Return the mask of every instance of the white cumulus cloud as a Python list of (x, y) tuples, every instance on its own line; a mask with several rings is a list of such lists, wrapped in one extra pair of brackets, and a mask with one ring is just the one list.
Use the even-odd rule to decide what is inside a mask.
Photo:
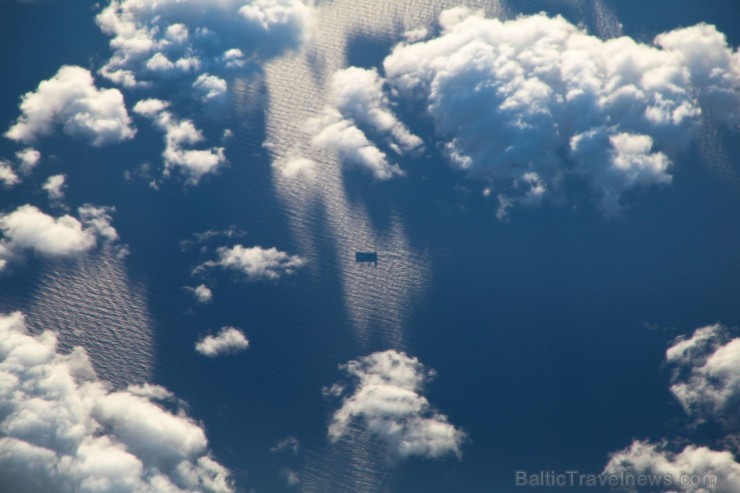
[(220, 98), (226, 94), (228, 87), (227, 82), (223, 79), (214, 75), (208, 74), (201, 74), (193, 84), (193, 88), (200, 94), (203, 101), (207, 101)]
[[(335, 441), (345, 435), (354, 423), (361, 425), (369, 432), (383, 440), (393, 453), (399, 457), (418, 456), (433, 458), (453, 454), (459, 457), (466, 434), (448, 422), (448, 418), (435, 409), (421, 393), (426, 382), (434, 376), (435, 372), (426, 368), (418, 359), (394, 350), (374, 353), (341, 366), (355, 382), (353, 393), (344, 398), (342, 405), (334, 414), (329, 429), (329, 437)], [(343, 390), (342, 386), (336, 387)]]
[(666, 362), (674, 368), (671, 391), (681, 404), (687, 413), (701, 421), (712, 420), (722, 424), (729, 429), (736, 430), (740, 427), (740, 338), (732, 338), (725, 327), (717, 324), (697, 329), (690, 338), (678, 338), (666, 353)]
[[(728, 433), (724, 441), (728, 445), (736, 444), (740, 410), (740, 338), (732, 338), (728, 329), (721, 325), (715, 324), (695, 330), (691, 337), (678, 337), (666, 351), (666, 361), (673, 370), (671, 391), (682, 405), (687, 415), (699, 422), (712, 421), (718, 423)], [(718, 450), (706, 446), (665, 440), (655, 443), (635, 439), (630, 446), (611, 455), (604, 472), (611, 474), (650, 475), (663, 478), (663, 482), (655, 488), (655, 492), (728, 493), (740, 491), (740, 465), (731, 450)]]
[(165, 175), (169, 174), (172, 169), (179, 169), (186, 175), (188, 184), (197, 184), (204, 175), (216, 172), (226, 161), (226, 158), (223, 147), (212, 147), (204, 149), (192, 149), (188, 147), (204, 142), (205, 138), (202, 133), (190, 119), (177, 119), (169, 109), (169, 103), (155, 99), (146, 99), (138, 102), (134, 107), (134, 112), (142, 116), (152, 119), (155, 126), (165, 133), (165, 149), (162, 154), (165, 166)]
[[(636, 188), (671, 183), (669, 154), (685, 147), (691, 140), (704, 105), (729, 121), (737, 120), (740, 82), (740, 56), (714, 27), (702, 24), (659, 35), (653, 45), (639, 43), (627, 36), (602, 40), (561, 18), (540, 14), (507, 21), (485, 18), (482, 14), (457, 7), (440, 14), (441, 35), (432, 39), (399, 44), (384, 61), (385, 78), (393, 94), (424, 106), (444, 144), (449, 163), (474, 177), (489, 181), (506, 203), (536, 203), (531, 194), (538, 193), (544, 198), (562, 192), (565, 176), (577, 176), (586, 181), (600, 200), (601, 210), (610, 215), (620, 210), (623, 193)], [(536, 176), (536, 191), (527, 177)]]
[(245, 350), (249, 347), (249, 342), (243, 332), (237, 328), (233, 327), (223, 327), (217, 334), (205, 336), (196, 343), (195, 350), (202, 355), (209, 357), (214, 357), (226, 354), (231, 354)]
[(643, 475), (661, 479), (662, 483), (650, 489), (657, 492), (734, 493), (740, 490), (740, 466), (731, 452), (714, 450), (701, 446), (689, 445), (675, 452), (665, 443), (657, 444), (641, 441), (635, 441), (626, 449), (612, 454), (604, 472), (619, 476), (629, 475), (636, 477)]
[(9, 188), (14, 186), (19, 183), (20, 183), (20, 179), (13, 168), (12, 163), (0, 159), (0, 183), (2, 183), (4, 187)]
[(49, 176), (42, 186), (42, 188), (47, 194), (50, 200), (55, 201), (60, 200), (64, 198), (64, 188), (66, 185), (66, 175), (62, 174)]
[(304, 179), (310, 181), (315, 180), (317, 173), (317, 166), (316, 162), (307, 158), (299, 157), (292, 157), (287, 159), (275, 161), (272, 166), (279, 171), (283, 177), (294, 180)]
[[(86, 69), (76, 66), (62, 66), (52, 78), (41, 82), (36, 91), (26, 93), (22, 98), (20, 106), (21, 115), (4, 135), (10, 139), (26, 143), (30, 143), (45, 135), (51, 134), (59, 126), (68, 135), (86, 139), (96, 146), (120, 142), (132, 138), (135, 133), (125, 106), (123, 96), (118, 89), (98, 89), (90, 72)], [(29, 164), (33, 161), (33, 155), (27, 154)]]
[(186, 493), (197, 491), (212, 493), (229, 493), (234, 491), (228, 471), (209, 455), (204, 429), (180, 410), (175, 414), (156, 400), (172, 400), (171, 393), (152, 385), (112, 392), (107, 384), (97, 378), (86, 353), (82, 348), (76, 348), (67, 354), (58, 353), (56, 335), (51, 330), (38, 335), (28, 334), (21, 313), (0, 316), (0, 490), (21, 493), (74, 493), (78, 492), (155, 493)]
[(404, 174), (397, 165), (389, 163), (387, 154), (379, 149), (367, 136), (366, 132), (371, 132), (380, 138), (384, 138), (388, 147), (399, 154), (421, 147), (422, 143), (421, 139), (410, 132), (391, 110), (389, 101), (383, 90), (383, 81), (376, 70), (350, 67), (333, 74), (330, 96), (330, 105), (325, 109), (324, 114), (308, 123), (309, 130), (315, 135), (311, 142), (316, 146), (328, 149), (338, 153), (346, 162), (368, 168), (376, 179), (387, 179)]
[(198, 71), (208, 68), (212, 70), (244, 66), (245, 58), (236, 53), (246, 53), (261, 60), (278, 55), (284, 51), (302, 46), (308, 35), (312, 9), (301, 0), (220, 0), (216, 2), (207, 0), (113, 0), (96, 17), (97, 24), (105, 34), (111, 37), (110, 45), (113, 54), (101, 71), (103, 75), (116, 83), (129, 87), (149, 85), (164, 73)]
[(38, 164), (41, 158), (41, 153), (37, 150), (31, 147), (29, 147), (16, 152), (16, 157), (19, 163), (20, 171), (24, 174), (29, 174)]
[(88, 205), (78, 208), (79, 219), (69, 215), (54, 217), (43, 212), (33, 205), (26, 204), (9, 213), (0, 215), (0, 230), (3, 236), (0, 242), (0, 258), (4, 267), (8, 259), (29, 250), (41, 255), (51, 257), (68, 256), (81, 253), (95, 247), (99, 238), (114, 242), (118, 236), (115, 229), (111, 225), (110, 209)]
[(248, 280), (256, 281), (263, 280), (276, 280), (286, 275), (293, 275), (297, 269), (302, 268), (306, 263), (305, 259), (279, 250), (273, 247), (269, 248), (263, 248), (259, 246), (247, 247), (238, 244), (232, 247), (221, 247), (217, 249), (218, 260), (206, 262), (197, 268), (196, 272), (207, 268), (218, 267), (239, 272), (245, 275)]
[(186, 288), (191, 291), (195, 297), (198, 303), (210, 303), (213, 299), (213, 295), (212, 291), (206, 284), (201, 284), (194, 288)]

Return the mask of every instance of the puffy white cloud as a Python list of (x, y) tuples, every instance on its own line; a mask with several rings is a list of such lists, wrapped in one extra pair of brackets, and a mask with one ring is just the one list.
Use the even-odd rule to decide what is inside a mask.
[(394, 176), (403, 174), (402, 170), (396, 165), (388, 162), (386, 154), (369, 141), (365, 134), (349, 120), (342, 118), (340, 113), (327, 110), (323, 118), (310, 122), (310, 128), (318, 130), (318, 134), (312, 139), (312, 144), (338, 153), (342, 160), (366, 168), (378, 179), (389, 179)]
[(291, 255), (273, 247), (265, 249), (259, 246), (248, 247), (238, 244), (232, 247), (221, 247), (217, 249), (218, 260), (206, 262), (197, 268), (196, 272), (207, 268), (218, 267), (243, 273), (251, 281), (267, 280), (276, 280), (285, 275), (291, 275), (307, 263), (304, 259), (296, 255)]
[(715, 26), (702, 23), (697, 25), (664, 33), (656, 37), (655, 43), (678, 58), (688, 70), (693, 84), (699, 91), (698, 95), (703, 105), (708, 105), (713, 111), (713, 115), (732, 123), (740, 123), (740, 98), (737, 93), (740, 89), (740, 51), (728, 49), (727, 39)]
[(146, 62), (145, 67), (152, 71), (167, 71), (171, 70), (175, 68), (175, 64), (170, 61), (166, 56), (161, 53), (156, 53)]
[(353, 423), (360, 423), (366, 430), (382, 439), (394, 454), (402, 458), (414, 455), (428, 457), (439, 457), (449, 454), (461, 456), (461, 447), (466, 434), (449, 423), (447, 417), (434, 409), (426, 398), (420, 394), (426, 382), (434, 376), (435, 372), (426, 368), (418, 359), (393, 350), (379, 352), (349, 362), (341, 367), (356, 381), (353, 395), (344, 398), (341, 408), (334, 413), (329, 429), (329, 436), (335, 442), (347, 433)]
[(574, 174), (583, 178), (601, 199), (601, 208), (608, 214), (619, 210), (622, 193), (635, 188), (670, 183), (670, 161), (665, 152), (673, 152), (687, 146), (699, 121), (702, 105), (709, 105), (727, 119), (737, 119), (740, 81), (740, 57), (713, 26), (700, 25), (659, 35), (653, 45), (641, 44), (628, 37), (602, 40), (561, 18), (542, 14), (505, 21), (484, 18), (482, 14), (457, 7), (440, 14), (441, 34), (436, 38), (398, 45), (384, 61), (385, 75), (393, 93), (424, 105), (445, 145), (446, 154), (453, 166), (492, 183), (507, 202), (533, 202), (527, 176), (537, 175), (537, 186), (545, 197), (562, 189), (563, 177)]
[(226, 354), (231, 354), (245, 350), (249, 347), (249, 342), (243, 332), (237, 328), (233, 327), (223, 327), (217, 334), (205, 336), (196, 343), (195, 350), (202, 355), (209, 357), (214, 357)]
[(704, 447), (689, 445), (677, 452), (672, 451), (665, 443), (657, 444), (641, 441), (635, 441), (627, 448), (612, 455), (603, 472), (623, 477), (644, 475), (661, 484), (652, 485), (651, 491), (706, 493), (732, 493), (740, 491), (740, 465), (729, 451), (717, 451)]
[(246, 61), (244, 53), (240, 49), (236, 48), (226, 50), (221, 57), (226, 68), (230, 68), (235, 69), (244, 67), (246, 65)]
[(116, 231), (111, 225), (112, 218), (110, 214), (116, 210), (112, 207), (100, 207), (87, 204), (78, 208), (79, 217), (83, 224), (91, 229), (99, 236), (109, 241), (114, 241), (118, 239), (118, 235)]
[(289, 179), (301, 179), (312, 180), (316, 178), (317, 172), (317, 164), (312, 160), (300, 157), (287, 158), (289, 159), (274, 161), (273, 166), (277, 169), (279, 169), (282, 176)]
[(666, 352), (666, 362), (674, 368), (671, 391), (681, 404), (687, 413), (700, 421), (709, 420), (717, 421), (729, 429), (736, 430), (740, 425), (740, 338), (732, 338), (726, 328), (720, 325), (710, 325), (696, 330), (690, 338), (678, 338)]
[(31, 147), (29, 147), (17, 152), (16, 153), (16, 157), (19, 162), (20, 171), (24, 174), (29, 174), (38, 164), (41, 158), (41, 153), (37, 150)]
[(19, 183), (20, 179), (14, 170), (11, 163), (7, 161), (0, 160), (0, 182), (7, 188), (11, 187)]
[(370, 170), (377, 179), (388, 179), (403, 174), (399, 167), (388, 162), (387, 155), (369, 140), (362, 128), (386, 138), (388, 146), (395, 152), (399, 154), (418, 148), (422, 145), (421, 139), (411, 133), (405, 125), (399, 121), (390, 108), (390, 103), (383, 90), (383, 81), (376, 70), (351, 67), (333, 74), (329, 105), (322, 116), (309, 122), (309, 130), (316, 134), (312, 141), (314, 145), (338, 152), (345, 161), (362, 166)]
[[(121, 92), (117, 89), (98, 89), (90, 72), (82, 67), (74, 66), (62, 66), (52, 78), (41, 82), (35, 92), (28, 92), (23, 97), (20, 105), (21, 115), (4, 135), (10, 139), (27, 143), (34, 142), (40, 137), (52, 133), (55, 127), (60, 126), (67, 135), (88, 139), (95, 147), (119, 142), (132, 138), (135, 133), (130, 121)], [(30, 162), (33, 155), (27, 154)]]
[(203, 101), (207, 101), (223, 97), (226, 93), (228, 86), (227, 82), (225, 80), (210, 74), (201, 74), (193, 84), (193, 88), (200, 94)]
[(0, 216), (0, 230), (3, 236), (0, 246), (0, 256), (4, 266), (7, 259), (27, 250), (49, 257), (74, 255), (91, 249), (96, 246), (98, 237), (110, 241), (117, 239), (117, 233), (110, 224), (111, 218), (108, 213), (110, 209), (86, 205), (78, 209), (79, 219), (66, 215), (56, 218), (46, 214), (34, 206), (26, 204), (11, 212)]
[(390, 135), (398, 149), (405, 151), (411, 150), (421, 146), (422, 142), (420, 138), (412, 134), (404, 124), (400, 122), (390, 108), (390, 103), (383, 90), (383, 81), (375, 69), (365, 69), (354, 67), (350, 67), (336, 73), (333, 78), (330, 99), (341, 114), (356, 123), (373, 129), (378, 132)]
[[(312, 10), (300, 0), (220, 0), (216, 2), (205, 0), (112, 0), (96, 17), (97, 23), (103, 32), (111, 37), (110, 46), (114, 54), (100, 72), (115, 83), (130, 87), (150, 85), (162, 72), (181, 71), (198, 71), (204, 68), (201, 60), (208, 60), (210, 64), (221, 62), (228, 68), (244, 66), (244, 52), (262, 59), (277, 55), (285, 50), (300, 47), (307, 37)], [(220, 67), (214, 65), (209, 68), (214, 71)], [(216, 55), (229, 54), (221, 59)]]
[(21, 313), (0, 316), (0, 459), (0, 490), (21, 493), (127, 492), (182, 493), (197, 491), (224, 493), (233, 491), (228, 471), (209, 456), (204, 430), (181, 410), (174, 414), (155, 400), (172, 400), (172, 395), (159, 387), (149, 385), (113, 392), (106, 383), (97, 379), (86, 352), (78, 347), (67, 354), (57, 352), (55, 333), (49, 331), (36, 335), (28, 334)]
[(168, 175), (173, 168), (177, 168), (187, 175), (189, 184), (197, 184), (204, 175), (216, 172), (226, 161), (224, 147), (212, 147), (204, 149), (187, 149), (186, 146), (192, 146), (201, 142), (205, 139), (200, 130), (197, 129), (191, 120), (180, 120), (167, 110), (169, 103), (155, 99), (146, 99), (138, 102), (134, 107), (134, 112), (142, 116), (152, 119), (155, 126), (165, 133), (165, 149), (162, 154), (165, 165), (165, 175)]
[(64, 188), (66, 185), (66, 175), (62, 174), (49, 176), (42, 186), (42, 189), (47, 192), (49, 199), (53, 201), (57, 201), (64, 198)]
[(153, 118), (171, 106), (169, 102), (151, 98), (138, 101), (134, 107), (134, 112), (142, 116)]
[(189, 288), (193, 293), (198, 303), (210, 303), (213, 299), (213, 294), (210, 288), (204, 284), (201, 284), (194, 288)]

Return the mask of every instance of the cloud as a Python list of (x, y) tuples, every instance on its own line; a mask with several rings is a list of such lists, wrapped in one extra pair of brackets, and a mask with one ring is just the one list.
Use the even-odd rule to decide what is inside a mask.
[(286, 178), (296, 180), (300, 179), (311, 180), (315, 180), (317, 173), (317, 164), (312, 160), (301, 157), (296, 157), (283, 160), (275, 161), (272, 165), (280, 171), (281, 175)]
[(636, 477), (643, 475), (659, 479), (663, 482), (650, 490), (655, 491), (682, 491), (696, 493), (712, 492), (717, 493), (732, 493), (740, 491), (740, 465), (729, 451), (718, 451), (699, 446), (689, 445), (678, 451), (674, 451), (665, 443), (657, 444), (641, 441), (634, 441), (629, 447), (612, 455), (603, 472), (623, 477), (629, 475)]
[(383, 81), (376, 70), (350, 67), (334, 74), (329, 98), (330, 103), (321, 117), (311, 120), (308, 124), (309, 130), (315, 135), (312, 141), (313, 145), (339, 153), (340, 157), (347, 162), (367, 168), (376, 179), (389, 179), (403, 173), (397, 165), (388, 163), (387, 155), (368, 139), (366, 131), (386, 139), (388, 147), (398, 155), (421, 147), (422, 143), (420, 138), (412, 134), (404, 124), (400, 122), (390, 108), (390, 103), (383, 90)]
[(591, 35), (561, 17), (549, 17), (544, 14), (520, 17), (507, 21), (487, 18), (459, 7), (440, 14), (441, 35), (433, 39), (399, 44), (383, 62), (389, 93), (424, 106), (443, 142), (450, 165), (494, 185), (497, 193), (511, 203), (535, 204), (562, 191), (566, 176), (576, 176), (588, 183), (600, 200), (601, 209), (609, 215), (620, 211), (622, 194), (633, 189), (671, 183), (669, 154), (680, 150), (690, 143), (704, 105), (727, 120), (737, 120), (740, 82), (740, 55), (728, 46), (725, 37), (712, 26), (703, 24), (659, 35), (653, 45), (639, 43), (626, 36), (604, 40)]
[(228, 86), (225, 80), (210, 74), (201, 74), (193, 84), (193, 88), (201, 95), (201, 99), (206, 102), (215, 99), (222, 98), (226, 93)]
[(62, 66), (54, 77), (40, 83), (36, 91), (26, 93), (22, 98), (20, 106), (21, 115), (5, 134), (7, 138), (26, 143), (36, 142), (39, 137), (51, 134), (58, 125), (68, 135), (89, 140), (95, 147), (131, 139), (135, 133), (125, 106), (123, 96), (118, 89), (98, 89), (89, 71), (79, 66)]
[(49, 177), (42, 186), (42, 189), (47, 192), (49, 199), (53, 201), (57, 201), (64, 198), (64, 189), (66, 185), (66, 175), (62, 174), (57, 174)]
[(338, 153), (342, 160), (368, 169), (376, 179), (385, 180), (404, 173), (397, 165), (388, 163), (386, 154), (369, 141), (365, 134), (349, 120), (341, 118), (340, 113), (327, 111), (322, 119), (310, 122), (311, 128), (318, 129), (318, 133), (311, 141), (313, 145)]
[[(697, 329), (690, 337), (678, 337), (666, 351), (666, 362), (673, 370), (671, 391), (682, 405), (686, 413), (699, 422), (712, 421), (719, 423), (728, 434), (723, 441), (731, 446), (737, 439), (740, 411), (740, 338), (732, 338), (728, 329), (722, 325), (716, 324)], [(611, 474), (650, 475), (663, 477), (663, 483), (657, 486), (656, 491), (672, 491), (730, 493), (740, 491), (740, 465), (730, 450), (717, 450), (701, 445), (664, 441), (657, 443), (635, 440), (630, 446), (611, 455), (604, 472)]]
[(341, 407), (333, 416), (329, 429), (329, 436), (333, 442), (348, 433), (352, 423), (358, 423), (372, 434), (380, 438), (397, 457), (404, 458), (415, 455), (432, 458), (453, 454), (460, 457), (462, 444), (466, 434), (449, 423), (447, 417), (434, 409), (426, 398), (420, 394), (426, 382), (433, 378), (435, 372), (426, 368), (416, 359), (394, 350), (377, 352), (341, 366), (355, 381), (354, 393), (344, 399)]
[(195, 350), (202, 355), (212, 358), (220, 355), (231, 354), (245, 350), (249, 347), (249, 342), (243, 332), (237, 328), (233, 327), (224, 327), (215, 335), (208, 335), (198, 341), (195, 346)]
[(9, 188), (14, 186), (19, 183), (20, 183), (20, 179), (14, 170), (11, 163), (0, 159), (0, 183), (2, 183), (5, 188)]
[(678, 338), (666, 352), (666, 361), (674, 369), (671, 391), (681, 404), (688, 415), (700, 421), (713, 420), (732, 430), (740, 429), (740, 338), (732, 338), (726, 328), (717, 324), (697, 329), (690, 338)]
[(688, 70), (693, 84), (699, 91), (698, 96), (703, 106), (711, 108), (713, 116), (735, 124), (740, 123), (740, 98), (737, 93), (740, 89), (740, 50), (732, 51), (728, 46), (726, 37), (715, 26), (702, 23), (694, 26), (675, 30), (658, 35), (655, 39), (656, 45), (676, 56)]
[(221, 247), (217, 249), (218, 260), (206, 262), (197, 268), (196, 272), (208, 268), (218, 267), (243, 273), (249, 281), (276, 280), (286, 275), (293, 275), (296, 270), (305, 266), (306, 262), (303, 258), (280, 251), (273, 247), (266, 249), (259, 246), (247, 247), (238, 244), (232, 247)]
[(192, 291), (198, 303), (204, 304), (209, 303), (213, 300), (213, 294), (210, 288), (204, 284), (201, 284), (194, 288), (187, 288)]
[(172, 169), (178, 169), (186, 175), (188, 184), (197, 184), (204, 175), (216, 172), (226, 161), (223, 147), (212, 147), (204, 149), (188, 149), (187, 147), (200, 143), (205, 140), (201, 131), (197, 129), (192, 121), (187, 119), (181, 120), (177, 118), (168, 110), (169, 103), (155, 99), (146, 99), (138, 102), (134, 107), (133, 112), (152, 120), (155, 126), (165, 133), (165, 149), (162, 154), (165, 165), (165, 176), (168, 176)]
[(17, 152), (16, 153), (16, 157), (19, 162), (20, 171), (24, 174), (29, 174), (38, 164), (41, 158), (41, 153), (37, 150), (33, 148), (29, 147)]
[(291, 451), (293, 455), (297, 455), (300, 447), (300, 443), (297, 437), (289, 436), (279, 441), (270, 450), (271, 452), (276, 453)]
[(175, 414), (164, 406), (173, 404), (171, 394), (160, 387), (148, 385), (115, 392), (95, 375), (87, 353), (79, 347), (66, 354), (58, 353), (56, 335), (50, 330), (34, 336), (26, 330), (22, 314), (0, 315), (0, 437), (0, 490), (21, 493), (127, 492), (180, 493), (195, 491), (225, 493), (234, 492), (228, 471), (209, 455), (205, 431), (180, 409)]
[(300, 475), (296, 472), (290, 469), (286, 468), (281, 471), (281, 475), (286, 481), (288, 487), (292, 487), (296, 486), (300, 484)]
[(96, 246), (99, 237), (112, 242), (118, 238), (116, 231), (110, 224), (111, 219), (109, 212), (113, 209), (85, 205), (78, 209), (79, 219), (69, 215), (54, 217), (46, 214), (34, 206), (26, 204), (9, 213), (0, 216), (0, 229), (3, 235), (0, 245), (0, 257), (4, 268), (8, 259), (29, 250), (46, 257), (55, 257), (75, 255), (89, 250)]
[(110, 46), (114, 53), (101, 70), (102, 75), (116, 83), (127, 87), (148, 86), (162, 76), (176, 72), (185, 73), (243, 67), (246, 63), (245, 53), (252, 59), (252, 63), (278, 55), (286, 50), (299, 48), (307, 38), (311, 19), (311, 8), (299, 0), (221, 0), (217, 2), (206, 0), (113, 0), (96, 16), (96, 22), (103, 32), (111, 37)]

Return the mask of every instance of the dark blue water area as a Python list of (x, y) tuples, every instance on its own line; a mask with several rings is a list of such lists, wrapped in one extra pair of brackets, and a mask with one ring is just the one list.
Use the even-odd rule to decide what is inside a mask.
[[(685, 438), (711, 446), (720, 446), (715, 433), (692, 429), (670, 393), (670, 371), (662, 365), (666, 348), (674, 338), (717, 320), (732, 326), (740, 325), (740, 307), (736, 301), (740, 286), (740, 234), (736, 160), (724, 172), (712, 167), (700, 153), (698, 143), (674, 158), (674, 183), (669, 187), (656, 187), (625, 195), (626, 211), (616, 218), (605, 218), (597, 211), (596, 198), (576, 183), (568, 193), (568, 205), (514, 210), (503, 223), (495, 218), (496, 200), (481, 195), (484, 186), (450, 170), (435, 148), (421, 156), (400, 160), (408, 176), (389, 183), (368, 183), (368, 176), (357, 170), (345, 171), (345, 184), (350, 200), (364, 203), (376, 228), (389, 228), (394, 212), (402, 218), (414, 248), (431, 254), (433, 279), (423, 301), (414, 307), (406, 334), (411, 352), (439, 373), (429, 388), (429, 400), (470, 434), (462, 462), (412, 460), (402, 465), (394, 491), (515, 491), (515, 471), (570, 470), (592, 473), (602, 471), (610, 453), (628, 446), (635, 439)], [(737, 45), (737, 5), (719, 5), (715, 8), (670, 9), (654, 27), (650, 23), (660, 9), (653, 4), (647, 9), (625, 2), (624, 32), (639, 32), (648, 41), (661, 31), (705, 21), (715, 23)], [(377, 66), (378, 53), (368, 53), (369, 47), (384, 44), (372, 37), (349, 45), (350, 62), (358, 66)], [(396, 108), (415, 133), (433, 142), (433, 131), (418, 106)], [(735, 132), (724, 130), (719, 138), (728, 155), (735, 156), (739, 150)], [(576, 23), (583, 20), (567, 10), (561, 13)], [(543, 10), (529, 3), (532, 12)], [(635, 28), (627, 23), (640, 18)]]
[[(439, 373), (425, 394), (436, 407), (470, 435), (461, 459), (409, 460), (399, 464), (388, 490), (402, 492), (514, 492), (514, 471), (564, 470), (601, 471), (611, 452), (628, 446), (633, 439), (687, 438), (712, 445), (711, 438), (689, 430), (679, 407), (668, 391), (670, 372), (661, 365), (670, 340), (711, 322), (740, 325), (740, 261), (740, 198), (735, 181), (705, 163), (695, 146), (676, 157), (673, 186), (646, 190), (626, 196), (627, 210), (618, 218), (604, 219), (587, 191), (576, 191), (570, 205), (513, 210), (504, 223), (495, 219), (496, 199), (481, 196), (483, 185), (452, 171), (433, 146), (425, 154), (400, 161), (408, 176), (381, 184), (356, 169), (344, 173), (349, 200), (363, 203), (380, 232), (389, 229), (394, 212), (402, 219), (413, 249), (430, 255), (432, 279), (422, 300), (413, 307), (405, 329), (408, 351)], [(204, 424), (216, 458), (234, 472), (242, 490), (286, 491), (282, 468), (301, 469), (305, 455), (327, 446), (327, 424), (336, 404), (323, 399), (320, 388), (342, 378), (336, 365), (363, 355), (344, 308), (337, 257), (354, 253), (338, 251), (328, 230), (320, 232), (318, 263), (278, 282), (247, 282), (233, 274), (215, 271), (200, 277), (190, 275), (195, 266), (214, 257), (217, 246), (258, 245), (298, 253), (298, 243), (288, 229), (288, 212), (277, 199), (264, 140), (264, 115), (258, 105), (246, 115), (225, 111), (218, 116), (194, 106), (191, 114), (177, 107), (203, 130), (210, 143), (217, 143), (225, 126), (236, 133), (226, 144), (229, 166), (191, 188), (176, 173), (155, 192), (143, 177), (123, 178), (148, 162), (155, 177), (161, 174), (162, 135), (145, 119), (134, 118), (138, 131), (135, 141), (98, 149), (60, 135), (42, 140), (43, 163), (21, 188), (2, 192), (2, 211), (28, 201), (53, 211), (38, 188), (48, 174), (68, 174), (67, 202), (74, 207), (84, 203), (116, 206), (114, 225), (131, 252), (126, 261), (132, 280), (146, 285), (156, 338), (155, 380), (189, 403), (189, 413)], [(14, 76), (3, 69), (0, 114), (3, 130), (17, 115), (18, 96), (54, 74), (62, 63), (88, 64), (107, 52), (107, 42), (93, 22), (89, 3), (51, 2), (42, 6), (0, 3), (3, 64), (12, 62)], [(715, 22), (737, 44), (737, 23), (729, 25), (737, 10), (733, 4), (664, 10), (647, 3), (613, 3), (628, 33), (650, 38), (661, 31), (700, 20)], [(226, 324), (243, 328), (252, 345), (244, 354), (210, 360), (194, 352), (197, 338)], [(39, 267), (32, 260), (0, 280), (0, 295), (8, 309), (30, 296)], [(350, 52), (353, 64), (374, 67), (390, 44), (377, 38), (369, 49), (359, 41)], [(198, 232), (233, 227), (245, 231), (243, 238), (215, 238), (199, 246), (181, 247)], [(418, 134), (432, 138), (429, 123), (411, 107), (398, 110)], [(214, 304), (198, 305), (184, 288), (204, 282), (214, 290)], [(289, 435), (299, 438), (303, 451), (297, 456), (269, 452), (277, 441)], [(1, 139), (0, 155), (9, 159), (19, 146)], [(723, 136), (730, 156), (740, 150), (731, 133)], [(319, 204), (310, 213), (316, 224), (326, 224)], [(9, 47), (19, 39), (25, 58)], [(128, 106), (142, 94), (125, 92)]]

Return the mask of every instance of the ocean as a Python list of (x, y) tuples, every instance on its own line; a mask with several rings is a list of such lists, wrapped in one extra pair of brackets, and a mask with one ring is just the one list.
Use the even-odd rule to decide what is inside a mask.
[[(2, 211), (27, 202), (48, 205), (36, 190), (46, 176), (64, 171), (68, 176), (67, 203), (115, 205), (114, 225), (131, 253), (122, 260), (105, 247), (77, 260), (30, 260), (0, 278), (1, 310), (23, 310), (33, 331), (58, 330), (63, 348), (81, 344), (89, 350), (99, 375), (118, 387), (148, 381), (165, 386), (188, 404), (188, 413), (204, 425), (215, 457), (232, 471), (241, 491), (287, 491), (285, 471), (300, 475), (299, 492), (514, 492), (515, 470), (601, 472), (611, 452), (627, 447), (634, 438), (656, 440), (686, 435), (684, 412), (669, 392), (670, 371), (663, 366), (665, 349), (675, 337), (714, 322), (740, 325), (740, 172), (736, 165), (740, 142), (726, 129), (705, 125), (689, 149), (674, 157), (673, 183), (628, 194), (628, 208), (617, 218), (604, 218), (584, 191), (571, 205), (513, 209), (506, 221), (497, 220), (495, 197), (483, 197), (481, 185), (452, 170), (434, 149), (400, 161), (408, 176), (382, 183), (355, 169), (342, 169), (334, 157), (315, 153), (323, 181), (318, 189), (288, 183), (270, 164), (295, 152), (315, 152), (299, 145), (305, 120), (323, 108), (330, 74), (345, 65), (378, 66), (407, 26), (431, 21), (447, 2), (320, 2), (314, 51), (281, 57), (233, 84), (233, 104), (215, 109), (184, 103), (176, 108), (180, 116), (193, 118), (210, 142), (218, 142), (225, 127), (235, 134), (225, 143), (229, 166), (192, 187), (173, 177), (152, 190), (140, 166), (161, 167), (162, 135), (147, 122), (138, 118), (136, 139), (113, 147), (94, 148), (60, 135), (43, 140), (43, 162), (29, 182), (0, 196)], [(345, 379), (339, 364), (384, 349), (403, 350), (437, 372), (424, 395), (468, 435), (461, 458), (390, 460), (380, 445), (357, 430), (333, 445), (326, 432), (337, 403), (323, 397), (321, 388)], [(98, 68), (108, 56), (107, 39), (94, 24), (95, 2), (51, 2), (35, 5), (7, 2), (0, 6), (0, 58), (3, 62), (0, 122), (8, 126), (18, 115), (18, 97), (52, 76), (62, 63)], [(480, 3), (491, 14), (560, 13), (603, 37), (622, 33), (646, 43), (661, 31), (702, 22), (715, 24), (733, 46), (740, 46), (740, 6), (737, 2), (521, 1)], [(235, 242), (297, 253), (309, 260), (306, 268), (277, 282), (247, 282), (227, 272), (210, 272), (205, 279), (191, 274), (196, 265), (213, 258), (213, 248)], [(241, 327), (250, 339), (250, 350), (233, 357), (206, 359), (192, 349), (199, 335), (226, 325)], [(214, 303), (197, 306), (187, 289), (205, 280), (214, 292)], [(424, 116), (402, 107), (398, 113), (421, 135), (432, 135)], [(217, 237), (195, 245), (196, 233), (231, 228), (244, 233), (235, 240)], [(298, 454), (270, 452), (279, 441), (290, 436), (301, 441)], [(356, 264), (354, 250), (377, 250), (378, 265)], [(0, 156), (11, 157), (16, 146), (5, 139), (0, 144)], [(142, 96), (125, 92), (128, 107)], [(706, 440), (698, 429), (692, 439)]]

